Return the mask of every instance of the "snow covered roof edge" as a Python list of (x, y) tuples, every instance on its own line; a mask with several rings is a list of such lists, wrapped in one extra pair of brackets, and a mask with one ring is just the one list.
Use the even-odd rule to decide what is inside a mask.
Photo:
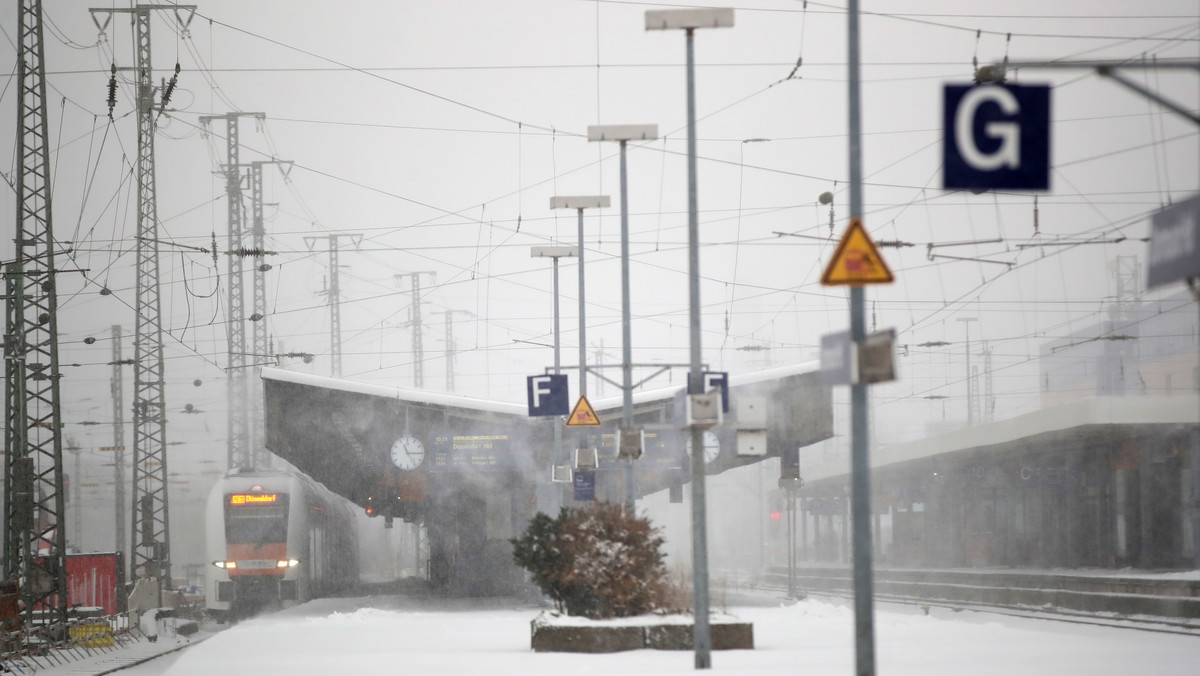
[(527, 406), (504, 402), (395, 386), (389, 386), (357, 382), (343, 379), (302, 373), (275, 368), (262, 368), (262, 376), (263, 380), (271, 380), (366, 395), (394, 399), (419, 404), (479, 410), (512, 415), (527, 416)]

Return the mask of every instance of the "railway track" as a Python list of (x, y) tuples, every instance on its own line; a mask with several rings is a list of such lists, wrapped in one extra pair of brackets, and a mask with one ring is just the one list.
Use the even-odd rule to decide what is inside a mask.
[[(1104, 626), (1200, 637), (1200, 580), (1186, 580), (1000, 572), (876, 570), (874, 595), (877, 601), (919, 607), (927, 613), (939, 608), (955, 612), (967, 611), (1099, 626)], [(835, 568), (817, 569), (805, 568), (797, 571), (794, 584), (808, 595), (850, 599), (853, 595), (849, 570)], [(783, 591), (788, 589), (787, 570), (771, 567), (761, 579), (765, 586)]]

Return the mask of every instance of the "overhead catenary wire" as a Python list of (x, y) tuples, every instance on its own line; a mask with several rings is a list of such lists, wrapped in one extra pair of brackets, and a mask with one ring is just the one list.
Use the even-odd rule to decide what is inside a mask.
[[(507, 218), (500, 218), (500, 214), (495, 214), (489, 222), (493, 227), (499, 227), (502, 223), (511, 226), (511, 221)], [(939, 206), (935, 200), (928, 200), (921, 202), (914, 202), (914, 204), (924, 203), (927, 208), (935, 207)], [(532, 222), (525, 214), (518, 214), (518, 217), (523, 219), (524, 223), (528, 224)], [(739, 164), (739, 171), (744, 171), (749, 170), (753, 171), (749, 165)], [(749, 244), (747, 242), (743, 242), (741, 236), (735, 239), (739, 243), (735, 246), (745, 246)], [(525, 138), (531, 138), (533, 134), (539, 133), (534, 131), (525, 131)], [(749, 213), (748, 211), (744, 213), (739, 207), (738, 217), (741, 218)], [(555, 177), (559, 177), (559, 173), (556, 168), (552, 173)], [(388, 226), (380, 226), (381, 233)], [(524, 130), (522, 126), (517, 132), (519, 134)], [(806, 62), (804, 68), (808, 68), (810, 64)], [(518, 243), (514, 243), (513, 246), (522, 246)], [(524, 180), (519, 180), (518, 183), (523, 184)], [(307, 180), (311, 181), (312, 176), (309, 176)], [(398, 247), (390, 247), (395, 251)], [(491, 279), (491, 275), (487, 275), (486, 278)], [(735, 277), (734, 283), (736, 284), (738, 280)], [(526, 228), (522, 228), (522, 233), (523, 233)], [(327, 169), (327, 167), (321, 167), (321, 169)], [(664, 141), (664, 146), (666, 146), (666, 142)], [(503, 215), (507, 217), (507, 213)], [(660, 219), (661, 217), (661, 210), (660, 212)], [(736, 286), (731, 288), (737, 288)]]

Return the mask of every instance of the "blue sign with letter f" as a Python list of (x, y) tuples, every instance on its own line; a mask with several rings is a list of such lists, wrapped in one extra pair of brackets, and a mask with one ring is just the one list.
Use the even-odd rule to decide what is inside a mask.
[(562, 415), (569, 415), (570, 407), (568, 387), (568, 376), (559, 374), (527, 376), (528, 415), (532, 417)]

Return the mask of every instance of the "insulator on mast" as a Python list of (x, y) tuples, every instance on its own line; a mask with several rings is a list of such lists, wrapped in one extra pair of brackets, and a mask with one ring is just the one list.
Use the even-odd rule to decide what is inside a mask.
[(242, 247), (238, 247), (226, 252), (226, 254), (245, 258), (246, 257), (261, 257), (265, 255), (273, 255), (278, 252), (271, 251), (256, 247), (252, 248)]
[(113, 113), (116, 103), (116, 91), (117, 85), (116, 76), (117, 68), (114, 62), (111, 67), (111, 75), (108, 84), (108, 97), (107, 101), (108, 107), (108, 115), (111, 121), (113, 117)]
[(164, 84), (164, 90), (160, 104), (159, 111), (160, 116), (164, 112), (172, 96), (174, 90), (177, 85), (178, 77), (181, 70), (180, 64), (177, 61), (174, 72), (170, 81)]

